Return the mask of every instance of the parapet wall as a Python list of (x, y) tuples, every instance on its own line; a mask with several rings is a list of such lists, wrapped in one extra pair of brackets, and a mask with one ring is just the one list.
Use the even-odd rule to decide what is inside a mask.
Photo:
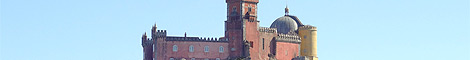
[(153, 41), (149, 39), (145, 39), (147, 40), (142, 40), (142, 45), (145, 46), (152, 46), (153, 45)]
[(303, 30), (316, 30), (317, 27), (309, 25), (306, 25), (299, 27), (299, 31), (300, 29)]
[(295, 43), (299, 43), (299, 45), (301, 41), (299, 36), (295, 35), (283, 34), (279, 34), (277, 35), (279, 36), (275, 37), (276, 41), (281, 42), (286, 42)]
[(228, 42), (228, 39), (224, 38), (220, 38), (210, 37), (166, 37), (166, 41), (194, 41), (209, 42)]
[(275, 28), (261, 27), (259, 27), (259, 32), (263, 32), (272, 33), (277, 33), (277, 29)]

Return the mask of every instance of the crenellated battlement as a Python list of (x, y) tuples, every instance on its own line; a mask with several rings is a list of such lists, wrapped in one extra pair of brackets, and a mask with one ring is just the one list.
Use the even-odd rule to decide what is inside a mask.
[(141, 40), (143, 41), (142, 44), (144, 46), (152, 46), (153, 45), (153, 41), (149, 39), (145, 39), (147, 40)]
[(166, 37), (166, 41), (195, 41), (210, 42), (228, 42), (228, 39), (224, 38), (209, 37)]
[(314, 30), (318, 29), (317, 28), (317, 27), (309, 25), (305, 25), (298, 28), (304, 30), (304, 29), (307, 30), (311, 30), (309, 29)]
[(299, 36), (295, 35), (284, 34), (280, 33), (282, 34), (278, 34), (278, 36), (274, 38), (278, 41), (281, 42), (285, 42), (296, 43), (300, 43), (301, 41)]
[(153, 45), (152, 40), (148, 39), (146, 34), (145, 32), (142, 36), (141, 40), (142, 39), (141, 43), (142, 41), (142, 45), (143, 47), (148, 46), (152, 46)]
[(263, 32), (272, 33), (277, 33), (277, 29), (275, 28), (261, 27), (259, 27), (259, 32)]
[(165, 30), (157, 30), (155, 34), (156, 37), (166, 37), (167, 35), (167, 31)]

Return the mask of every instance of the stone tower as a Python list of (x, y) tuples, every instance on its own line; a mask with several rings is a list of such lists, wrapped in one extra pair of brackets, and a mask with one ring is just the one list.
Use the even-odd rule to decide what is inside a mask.
[(299, 27), (298, 33), (299, 31), (299, 37), (301, 37), (301, 42), (302, 40), (300, 49), (301, 53), (300, 56), (304, 56), (308, 58), (310, 60), (318, 60), (317, 53), (317, 31), (316, 27), (308, 25), (303, 25), (305, 26)]
[(153, 60), (153, 41), (148, 39), (146, 34), (145, 32), (142, 36), (142, 44), (144, 57), (143, 60)]
[(227, 6), (227, 19), (225, 22), (225, 36), (229, 41), (230, 54), (229, 58), (234, 58), (249, 57), (249, 49), (247, 46), (251, 45), (246, 43), (249, 41), (259, 40), (258, 33), (258, 29), (257, 31), (259, 21), (257, 19), (257, 4), (260, 0), (226, 0)]
[(159, 54), (155, 51), (158, 50), (157, 46), (158, 44), (156, 43), (157, 39), (156, 41), (157, 35), (157, 27), (155, 23), (152, 27), (151, 32), (151, 38), (153, 39), (150, 39), (153, 44), (153, 51), (152, 52), (153, 60), (157, 60), (157, 56)]

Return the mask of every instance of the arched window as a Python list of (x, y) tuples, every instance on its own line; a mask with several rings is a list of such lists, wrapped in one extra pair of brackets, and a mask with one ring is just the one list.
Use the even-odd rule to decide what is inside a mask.
[(219, 47), (219, 52), (222, 52), (220, 53), (224, 52), (224, 47), (222, 46)]
[(170, 60), (174, 60), (174, 58), (170, 58)]
[(177, 45), (173, 45), (173, 50), (175, 53), (178, 49)]
[(236, 12), (237, 10), (236, 6), (233, 6), (232, 8), (232, 12)]
[(189, 52), (194, 52), (194, 47), (195, 46), (191, 45), (189, 47)]
[(204, 48), (204, 52), (209, 52), (209, 46), (205, 46)]

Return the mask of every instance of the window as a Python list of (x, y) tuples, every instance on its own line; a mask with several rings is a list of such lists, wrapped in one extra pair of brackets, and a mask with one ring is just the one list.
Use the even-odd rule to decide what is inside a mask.
[(210, 60), (206, 58), (206, 59), (203, 60)]
[(248, 6), (248, 11), (251, 11), (252, 9), (251, 5), (249, 8)]
[(170, 58), (170, 60), (174, 60), (174, 58)]
[(219, 48), (219, 52), (222, 52), (220, 53), (224, 52), (224, 50), (223, 46), (220, 46)]
[(220, 58), (216, 58), (216, 60), (220, 60)]
[(231, 51), (235, 51), (236, 49), (235, 48), (231, 48)]
[(195, 60), (195, 58), (191, 58), (191, 60)]
[(178, 49), (177, 45), (173, 45), (173, 50), (175, 53)]
[(306, 53), (307, 53), (306, 49), (303, 49), (303, 52)]
[(251, 48), (253, 48), (253, 41), (250, 41), (249, 43)]
[(237, 15), (237, 9), (235, 5), (234, 7), (233, 5), (232, 10), (230, 14), (230, 15), (234, 16), (232, 15)]
[(266, 39), (262, 38), (262, 48), (264, 51), (265, 47), (265, 40)]
[(308, 36), (304, 35), (304, 39), (307, 39), (307, 37)]
[(195, 46), (191, 45), (189, 47), (189, 52), (194, 52), (194, 47)]
[(236, 12), (237, 10), (235, 5), (232, 9), (232, 12)]
[(288, 51), (286, 49), (285, 53), (286, 57), (288, 55)]
[(209, 46), (205, 46), (204, 48), (204, 52), (209, 52)]

